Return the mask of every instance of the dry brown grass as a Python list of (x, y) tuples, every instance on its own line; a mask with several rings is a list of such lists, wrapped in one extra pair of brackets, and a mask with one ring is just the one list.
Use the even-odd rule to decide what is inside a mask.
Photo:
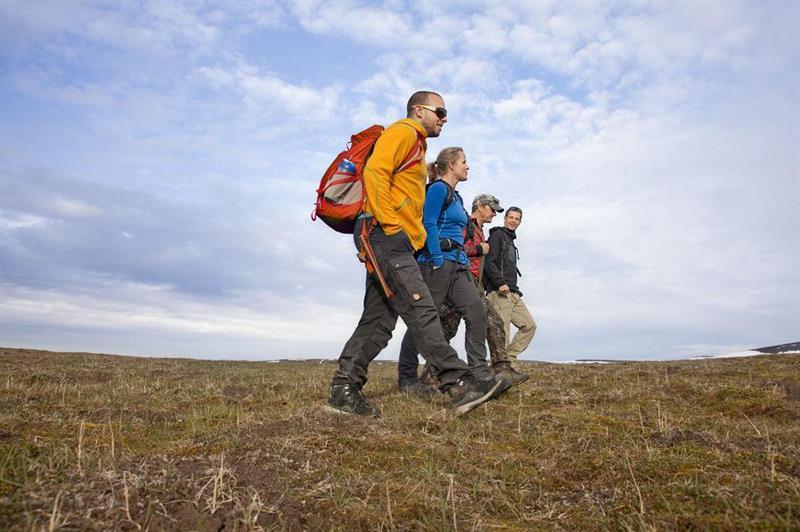
[(334, 364), (218, 362), (57, 353), (0, 348), (0, 528), (23, 529), (343, 529), (516, 530), (541, 529), (799, 529), (800, 516), (800, 355), (781, 355), (736, 359), (596, 365), (525, 364), (533, 379), (461, 419), (449, 416), (444, 397), (425, 402), (395, 392), (395, 364), (374, 364), (366, 392), (384, 408), (380, 420), (334, 415), (322, 410)]

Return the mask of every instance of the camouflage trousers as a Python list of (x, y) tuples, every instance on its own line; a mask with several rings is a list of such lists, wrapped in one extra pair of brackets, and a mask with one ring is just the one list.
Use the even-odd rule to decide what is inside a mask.
[[(494, 307), (489, 302), (488, 298), (483, 289), (476, 286), (476, 289), (479, 293), (485, 309), (487, 321), (487, 328), (486, 335), (489, 347), (491, 364), (493, 367), (499, 364), (512, 363), (506, 353), (505, 328), (504, 323), (500, 315)], [(440, 307), (439, 315), (444, 335), (448, 342), (456, 335), (460, 322), (462, 318), (459, 312), (452, 306), (446, 302)]]

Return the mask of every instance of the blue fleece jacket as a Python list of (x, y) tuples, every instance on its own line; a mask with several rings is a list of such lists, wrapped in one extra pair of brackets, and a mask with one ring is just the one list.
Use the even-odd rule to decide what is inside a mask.
[[(463, 201), (458, 192), (454, 190), (454, 198), (450, 205), (444, 208), (447, 195), (447, 183), (437, 182), (428, 187), (423, 208), (423, 225), (427, 233), (425, 248), (418, 258), (421, 263), (432, 262), (435, 267), (441, 266), (445, 260), (467, 265), (467, 256), (463, 249), (463, 239), (464, 229), (468, 222), (468, 217), (463, 205)], [(441, 251), (440, 238), (448, 238), (459, 245), (447, 251)]]

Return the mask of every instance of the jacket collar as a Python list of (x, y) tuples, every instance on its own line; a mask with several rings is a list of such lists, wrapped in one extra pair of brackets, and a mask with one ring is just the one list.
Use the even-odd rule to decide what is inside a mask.
[(508, 229), (504, 226), (495, 226), (497, 227), (492, 227), (490, 230), (490, 234), (495, 232), (496, 231), (501, 231), (506, 233), (512, 240), (516, 238), (516, 236), (515, 231)]
[(469, 216), (476, 226), (482, 229), (484, 224), (479, 222), (471, 212), (469, 215)]
[(423, 126), (417, 121), (410, 118), (405, 118), (398, 121), (399, 122), (405, 123), (413, 127), (417, 132), (421, 139), (427, 139), (427, 133)]

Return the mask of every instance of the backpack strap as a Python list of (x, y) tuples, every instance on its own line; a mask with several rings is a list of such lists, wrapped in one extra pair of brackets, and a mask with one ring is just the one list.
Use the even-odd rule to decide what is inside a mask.
[(426, 193), (429, 188), (435, 184), (441, 183), (445, 186), (447, 191), (445, 201), (442, 208), (442, 212), (448, 208), (452, 203), (455, 199), (455, 191), (450, 184), (440, 179), (436, 179), (438, 180), (431, 182), (426, 185)]
[(444, 207), (445, 209), (451, 205), (455, 199), (455, 191), (452, 186), (449, 185), (449, 183), (442, 181), (446, 186), (447, 188), (447, 194)]
[(398, 167), (394, 170), (393, 174), (397, 174), (412, 167), (421, 162), (424, 157), (426, 145), (423, 136), (414, 128), (410, 125), (402, 122), (400, 124), (412, 130), (416, 136), (416, 142), (414, 146)]
[(472, 217), (468, 216), (468, 221), (466, 229), (466, 241), (470, 241), (474, 238), (476, 226), (474, 221)]
[[(426, 148), (426, 143), (423, 136), (414, 128), (410, 125), (402, 122), (400, 124), (412, 130), (416, 136), (416, 142), (414, 146), (397, 168), (393, 170), (392, 175), (393, 176), (416, 165), (421, 162), (424, 157)], [(361, 203), (360, 213), (362, 214), (366, 212), (366, 195), (365, 193)]]

